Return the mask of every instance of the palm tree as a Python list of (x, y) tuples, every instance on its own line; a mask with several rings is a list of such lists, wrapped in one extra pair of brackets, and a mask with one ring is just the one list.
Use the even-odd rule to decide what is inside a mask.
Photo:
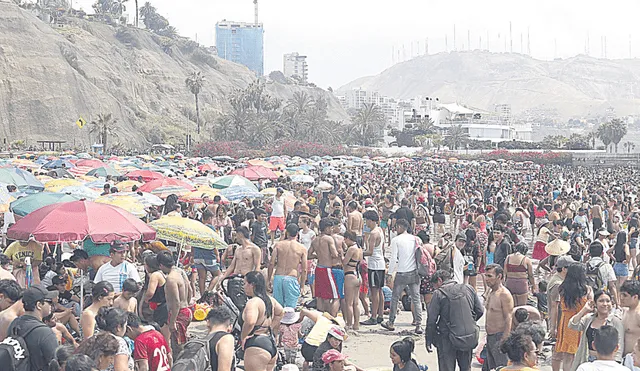
[(357, 113), (353, 120), (354, 129), (353, 131), (359, 143), (364, 146), (367, 146), (375, 143), (380, 136), (380, 132), (384, 126), (385, 122), (384, 114), (382, 112), (379, 106), (369, 103), (364, 103), (362, 108)]
[(200, 72), (193, 72), (186, 78), (185, 83), (186, 85), (195, 97), (196, 109), (197, 129), (197, 133), (200, 134), (200, 129), (199, 100), (198, 96), (203, 86), (204, 82), (204, 75)]
[(290, 137), (297, 140), (303, 140), (307, 130), (306, 129), (312, 125), (310, 116), (311, 112), (315, 106), (315, 101), (305, 92), (295, 92), (285, 108), (283, 119), (285, 126), (284, 128)]
[(146, 28), (150, 28), (150, 21), (152, 17), (156, 14), (156, 9), (155, 7), (151, 5), (151, 3), (147, 1), (140, 9), (139, 12), (139, 17), (142, 18)]
[(609, 151), (609, 146), (612, 142), (612, 136), (611, 127), (610, 123), (606, 122), (600, 124), (597, 130), (597, 137), (602, 141), (605, 146), (605, 150)]
[(448, 133), (446, 137), (447, 142), (451, 145), (453, 150), (457, 150), (459, 146), (463, 144), (468, 140), (469, 136), (467, 129), (463, 128), (461, 124), (456, 125), (458, 126), (452, 126), (448, 129)]
[(611, 132), (611, 139), (615, 146), (616, 153), (618, 153), (618, 145), (622, 139), (626, 136), (628, 128), (627, 129), (627, 124), (623, 122), (619, 119), (614, 119), (610, 122)]
[(629, 153), (637, 146), (632, 142), (628, 141), (624, 143), (623, 146), (627, 151), (627, 153)]
[(107, 153), (108, 136), (118, 136), (115, 129), (117, 119), (113, 118), (111, 113), (105, 114), (99, 113), (96, 120), (95, 120), (90, 123), (91, 128), (89, 133), (93, 134), (97, 133), (99, 138), (99, 142), (103, 145), (103, 152)]

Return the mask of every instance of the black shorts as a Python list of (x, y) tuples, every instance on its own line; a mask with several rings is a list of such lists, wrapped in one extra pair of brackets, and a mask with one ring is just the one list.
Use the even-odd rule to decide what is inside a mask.
[(301, 349), (301, 353), (303, 357), (306, 362), (313, 362), (314, 354), (318, 347), (317, 346), (313, 346), (305, 342), (303, 342)]
[(368, 269), (368, 274), (369, 288), (380, 288), (384, 287), (385, 281), (385, 270), (374, 270)]

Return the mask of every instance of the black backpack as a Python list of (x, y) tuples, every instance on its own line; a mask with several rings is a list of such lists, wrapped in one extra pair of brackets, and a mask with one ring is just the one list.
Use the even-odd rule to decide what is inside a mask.
[[(466, 285), (454, 283), (438, 289), (449, 301), (449, 320), (445, 324), (448, 330), (448, 337), (455, 350), (469, 351), (477, 348), (479, 337), (479, 328), (473, 314), (473, 303), (470, 303), (468, 297), (465, 292)], [(451, 319), (456, 319), (452, 323)]]
[(605, 289), (604, 285), (604, 281), (601, 276), (600, 271), (600, 267), (606, 263), (603, 260), (594, 266), (590, 265), (592, 264), (587, 264), (586, 268), (587, 278), (587, 284), (593, 288), (594, 292), (596, 291)]
[(25, 339), (31, 332), (40, 327), (48, 327), (44, 324), (34, 327), (21, 336), (17, 335), (18, 331), (18, 327), (14, 327), (11, 335), (0, 342), (0, 365), (5, 365), (1, 367), (3, 371), (30, 371), (31, 369), (30, 358)]
[(200, 371), (209, 369), (210, 365), (210, 349), (209, 345), (211, 340), (215, 334), (211, 334), (202, 339), (195, 338), (190, 340), (184, 345), (183, 349), (173, 363), (171, 369), (175, 371)]
[(454, 248), (453, 244), (449, 241), (449, 245), (444, 248), (436, 255), (434, 259), (438, 270), (443, 270), (448, 272), (452, 274), (454, 269), (453, 266), (453, 260)]

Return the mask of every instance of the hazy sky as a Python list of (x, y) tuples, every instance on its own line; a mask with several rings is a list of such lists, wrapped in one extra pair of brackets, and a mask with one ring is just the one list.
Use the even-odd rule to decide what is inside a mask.
[[(400, 58), (408, 59), (413, 45), (414, 54), (423, 54), (428, 37), (430, 53), (445, 51), (445, 33), (450, 51), (454, 48), (453, 29), (456, 24), (456, 49), (468, 48), (468, 29), (471, 36), (471, 49), (477, 49), (482, 37), (482, 48), (487, 49), (487, 32), (490, 40), (490, 49), (495, 52), (502, 52), (509, 49), (509, 22), (512, 22), (513, 52), (527, 51), (527, 28), (530, 33), (530, 47), (532, 56), (542, 59), (565, 58), (584, 52), (588, 32), (590, 37), (590, 56), (602, 57), (601, 37), (607, 35), (607, 58), (640, 57), (640, 35), (637, 18), (640, 13), (640, 0), (614, 0), (606, 2), (591, 0), (386, 0), (325, 0), (319, 1), (297, 0), (259, 0), (260, 19), (265, 29), (265, 72), (282, 69), (282, 54), (295, 51), (308, 56), (310, 81), (324, 88), (331, 86), (336, 88), (359, 77), (376, 74), (391, 66), (400, 53)], [(253, 22), (254, 10), (252, 0), (149, 0), (178, 30), (181, 35), (197, 39), (204, 45), (215, 45), (215, 23), (222, 19)], [(92, 4), (92, 0), (77, 0), (73, 3)], [(128, 3), (129, 10), (133, 9), (133, 0)], [(145, 0), (138, 0), (141, 7)], [(396, 51), (392, 60), (392, 50)]]

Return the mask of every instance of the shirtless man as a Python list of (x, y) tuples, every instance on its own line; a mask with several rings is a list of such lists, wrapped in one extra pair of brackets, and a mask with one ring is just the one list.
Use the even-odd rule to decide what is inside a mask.
[[(218, 289), (226, 277), (237, 275), (245, 275), (249, 272), (259, 270), (262, 254), (260, 248), (250, 241), (250, 232), (246, 227), (241, 226), (236, 229), (235, 240), (240, 246), (236, 249), (232, 261), (222, 277), (217, 283), (216, 288)], [(244, 285), (242, 278), (240, 281), (240, 288)]]
[(25, 313), (22, 300), (18, 300), (13, 305), (6, 309), (0, 312), (0, 341), (3, 341), (7, 336), (8, 329), (10, 325), (16, 318), (21, 316)]
[(362, 214), (358, 209), (358, 205), (355, 201), (351, 201), (348, 205), (348, 216), (346, 230), (354, 233), (357, 237), (357, 241), (358, 246), (363, 247), (363, 234), (364, 220)]
[(504, 272), (502, 267), (495, 264), (491, 264), (486, 267), (485, 280), (487, 285), (490, 289), (486, 304), (487, 314), (485, 327), (487, 335), (487, 360), (489, 369), (494, 369), (501, 366), (506, 366), (508, 361), (508, 356), (500, 351), (500, 343), (510, 335), (512, 322), (511, 316), (514, 306), (514, 302), (511, 293), (502, 284), (504, 277)]
[(621, 306), (628, 308), (624, 314), (623, 321), (623, 325), (625, 333), (625, 339), (623, 357), (632, 352), (635, 344), (640, 337), (640, 281), (632, 280), (626, 280), (620, 288), (620, 298)]
[(16, 302), (21, 301), (23, 290), (21, 286), (19, 285), (15, 279), (0, 279), (0, 313), (15, 304)]
[(0, 280), (6, 279), (10, 279), (16, 281), (16, 279), (14, 275), (7, 269), (11, 261), (5, 254), (0, 253)]
[(333, 225), (330, 218), (322, 218), (319, 224), (320, 236), (314, 239), (308, 253), (308, 259), (317, 259), (317, 264), (315, 277), (315, 292), (317, 299), (317, 307), (319, 311), (328, 312), (335, 317), (338, 311), (340, 295), (338, 289), (338, 285), (332, 271), (332, 267), (335, 261), (339, 261), (340, 255), (336, 246), (334, 238), (332, 236)]
[(383, 229), (379, 225), (379, 216), (377, 212), (372, 210), (367, 210), (363, 215), (367, 226), (371, 231), (365, 245), (364, 257), (366, 257), (368, 265), (368, 275), (370, 295), (372, 304), (371, 318), (360, 323), (362, 325), (375, 325), (383, 322), (384, 302), (384, 296), (381, 288), (384, 286), (386, 265), (384, 259), (384, 246), (385, 238)]
[(542, 322), (542, 317), (539, 311), (535, 307), (528, 305), (521, 305), (523, 306), (514, 307), (513, 311), (511, 312), (512, 322), (511, 328), (515, 330), (520, 323), (527, 322)]
[(182, 349), (182, 345), (186, 343), (187, 339), (187, 329), (191, 321), (192, 314), (190, 309), (188, 308), (190, 299), (190, 285), (186, 276), (183, 271), (175, 266), (175, 262), (172, 254), (168, 251), (164, 251), (159, 253), (157, 257), (160, 268), (166, 276), (165, 290), (167, 303), (169, 314), (168, 324), (171, 335), (171, 348), (175, 359)]
[[(300, 288), (304, 286), (306, 278), (307, 250), (303, 245), (297, 242), (299, 227), (295, 224), (289, 224), (286, 228), (286, 239), (275, 244), (268, 268), (268, 282), (273, 291), (274, 298), (284, 307), (296, 308), (300, 294)], [(275, 276), (273, 275), (275, 267)]]

